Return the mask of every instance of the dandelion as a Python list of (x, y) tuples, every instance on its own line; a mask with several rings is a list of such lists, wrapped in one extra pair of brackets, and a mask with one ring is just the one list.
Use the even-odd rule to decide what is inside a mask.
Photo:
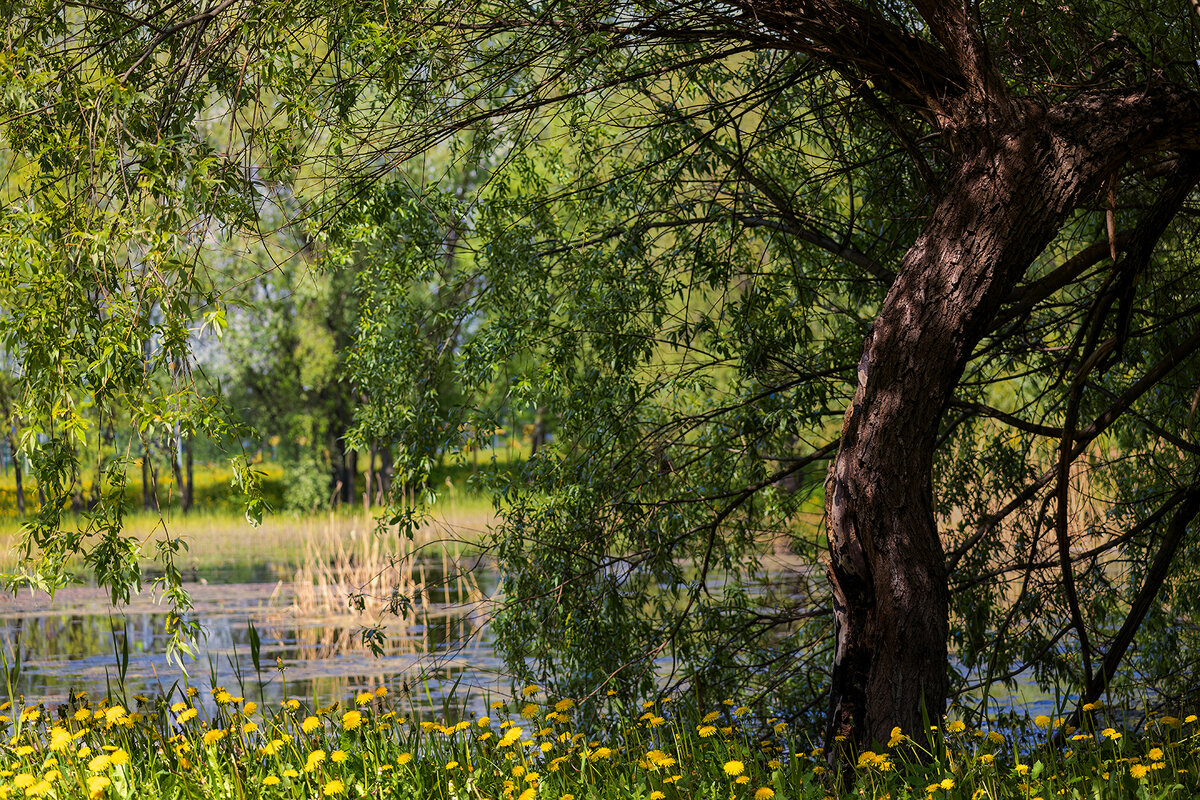
[(106, 754), (101, 754), (91, 759), (88, 763), (88, 769), (92, 772), (101, 773), (107, 771), (112, 765), (112, 759)]
[(87, 788), (90, 798), (98, 798), (103, 796), (106, 790), (111, 784), (110, 779), (104, 776), (88, 776), (87, 783)]
[(229, 733), (223, 729), (214, 729), (205, 733), (202, 740), (205, 746), (211, 746), (215, 744), (225, 737)]
[(457, 761), (452, 760), (445, 765), (445, 771), (452, 771), (458, 768), (459, 764)]
[(651, 792), (650, 796), (650, 800), (662, 800), (666, 797), (665, 793), (661, 791), (656, 790)]
[(374, 694), (376, 698), (382, 698), (387, 695), (389, 690), (386, 686), (380, 686), (374, 690)]
[(1122, 734), (1113, 728), (1109, 727), (1101, 730), (1101, 735), (1107, 739), (1114, 740), (1121, 738)]
[(1136, 779), (1143, 779), (1148, 774), (1149, 770), (1145, 765), (1135, 764), (1130, 767), (1130, 776)]
[(109, 756), (112, 766), (122, 766), (130, 762), (130, 757), (127, 751), (122, 748), (116, 748)]
[(750, 779), (749, 776), (743, 775), (736, 778), (734, 782), (738, 785), (744, 785), (748, 784)]
[(536, 685), (526, 685), (522, 690), (522, 696), (527, 697), (531, 695), (535, 694), (541, 689)]
[(345, 790), (344, 782), (334, 779), (325, 784), (322, 790), (322, 795), (328, 797), (344, 794)]
[(399, 755), (397, 759), (398, 765), (402, 766), (408, 764), (412, 759), (412, 753), (404, 752)]
[(960, 733), (964, 731), (966, 727), (964, 723), (960, 720), (955, 720), (948, 725), (947, 729), (949, 733), (954, 734)]
[(755, 800), (771, 800), (775, 795), (774, 790), (768, 787), (760, 787), (755, 792), (753, 796)]
[(362, 724), (362, 713), (353, 710), (345, 713), (342, 718), (342, 725), (344, 730), (351, 731), (357, 729)]
[(262, 786), (272, 786), (280, 784), (280, 778), (272, 775), (273, 776), (266, 776), (262, 781)]
[(1157, 761), (1163, 759), (1164, 753), (1162, 749), (1158, 747), (1154, 747), (1147, 753), (1147, 757), (1153, 761)]
[(316, 770), (326, 759), (326, 753), (320, 748), (309, 753), (306, 759), (306, 763), (303, 772), (310, 773)]
[(1028, 764), (1018, 764), (1013, 768), (1019, 775), (1023, 776), (1027, 774), (1030, 768)]
[(486, 728), (490, 726), (491, 722), (490, 717), (484, 716), (478, 719), (476, 724), (477, 724), (479, 728)]
[(56, 726), (51, 729), (49, 749), (53, 752), (64, 752), (70, 745), (73, 741), (73, 738), (69, 732)]
[(530, 787), (523, 790), (519, 796), (518, 795), (518, 800), (533, 800), (536, 796), (536, 788)]
[(302, 731), (307, 734), (314, 732), (320, 725), (319, 719), (315, 716), (308, 716), (301, 724)]
[(719, 718), (720, 714), (717, 710), (706, 714), (702, 719), (702, 723), (706, 724), (711, 723), (715, 721)]
[(887, 744), (888, 748), (899, 746), (906, 738), (898, 725), (891, 730), (890, 738)]
[(188, 703), (185, 701), (178, 701), (170, 706), (171, 711), (177, 714), (187, 708), (188, 708)]
[(344, 750), (339, 749), (334, 751), (330, 755), (330, 760), (334, 763), (339, 764), (343, 763), (347, 760), (348, 755)]
[(1003, 745), (1005, 742), (1005, 737), (1000, 733), (996, 731), (989, 731), (986, 738), (988, 742), (994, 745)]
[(536, 717), (538, 708), (535, 704), (530, 703), (523, 706), (521, 710), (521, 716), (527, 719), (532, 719)]
[(731, 777), (740, 775), (744, 770), (744, 766), (743, 762), (736, 760), (732, 760), (725, 763), (723, 767), (725, 774)]
[(355, 705), (362, 706), (371, 703), (375, 698), (374, 692), (370, 691), (365, 691), (357, 694), (355, 698)]
[(948, 791), (954, 788), (955, 784), (954, 779), (949, 777), (942, 780), (939, 785), (944, 790)]
[(1039, 715), (1035, 717), (1034, 723), (1037, 727), (1042, 728), (1046, 728), (1050, 725), (1051, 719), (1046, 715)]
[(739, 717), (749, 713), (750, 709), (746, 706), (740, 706), (733, 711), (734, 715)]
[(282, 777), (293, 779), (299, 777), (299, 773), (295, 769), (291, 768), (285, 768), (282, 773)]

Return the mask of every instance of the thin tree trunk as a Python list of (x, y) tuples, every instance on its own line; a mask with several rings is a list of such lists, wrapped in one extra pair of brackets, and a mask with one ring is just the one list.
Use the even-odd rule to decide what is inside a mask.
[(194, 503), (194, 471), (193, 438), (190, 434), (185, 441), (185, 488), (187, 500), (187, 507), (184, 509), (185, 513), (191, 509)]
[(15, 442), (15, 426), (13, 426), (7, 436), (9, 448), (13, 458), (17, 510), (20, 516), (24, 516), (26, 507), (23, 483), (23, 472), (20, 457)]

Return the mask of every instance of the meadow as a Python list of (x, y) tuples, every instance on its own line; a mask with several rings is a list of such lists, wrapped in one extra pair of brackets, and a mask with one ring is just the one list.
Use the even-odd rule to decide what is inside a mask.
[[(1118, 730), (1089, 720), (1081, 731), (1061, 730), (1046, 716), (1031, 721), (1025, 736), (971, 729), (956, 721), (931, 728), (930, 744), (917, 744), (899, 729), (874, 751), (856, 753), (853, 788), (832, 776), (821, 749), (795, 735), (786, 724), (727, 701), (706, 712), (667, 698), (630, 708), (607, 696), (577, 701), (547, 696), (538, 686), (527, 686), (514, 697), (492, 701), (489, 714), (457, 721), (418, 719), (409, 711), (406, 695), (382, 684), (320, 707), (293, 696), (270, 708), (242, 694), (247, 689), (215, 687), (207, 694), (181, 684), (160, 695), (93, 699), (79, 692), (57, 708), (4, 704), (2, 721), (9, 729), (0, 750), (0, 797), (110, 798), (335, 798), (626, 800), (731, 799), (923, 798), (941, 800), (996, 798), (1185, 798), (1200, 793), (1200, 727), (1195, 716), (1158, 716), (1137, 732)], [(576, 723), (582, 716), (594, 719), (592, 730)]]

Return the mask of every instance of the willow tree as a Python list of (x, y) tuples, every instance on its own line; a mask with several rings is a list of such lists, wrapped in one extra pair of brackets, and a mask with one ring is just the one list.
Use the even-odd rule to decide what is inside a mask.
[[(391, 437), (412, 481), (428, 467), (420, 375), (405, 370), (405, 295), (413, 285), (443, 287), (454, 299), (458, 378), (486, 399), (438, 428), (448, 449), (533, 407), (554, 419), (555, 439), (510, 486), (498, 545), (512, 602), (497, 624), (518, 668), (534, 659), (595, 686), (670, 654), (689, 686), (798, 686), (800, 713), (828, 700), (827, 737), (865, 745), (941, 713), (950, 694), (1033, 665), (1041, 678), (1069, 680), (1083, 701), (1107, 690), (1138, 631), (1195, 610), (1181, 587), (1198, 562), (1193, 522), (1200, 499), (1191, 417), (1200, 339), (1190, 241), (1200, 119), (1196, 13), (1185, 0), (1123, 4), (658, 0), (636, 3), (453, 2), (223, 3), (63, 4), (6, 10), (4, 134), (20, 167), (6, 214), (6, 285), (6, 345), (23, 368), (25, 418), (52, 417), (69, 380), (96, 373), (83, 357), (63, 371), (16, 309), (49, 270), (94, 329), (54, 326), (52, 339), (94, 354), (114, 326), (191, 318), (205, 273), (188, 266), (226, 231), (249, 228), (272, 192), (292, 192), (319, 247), (376, 259), (379, 278), (362, 284), (367, 313), (352, 377), (366, 396), (363, 435)], [(796, 533), (792, 547), (826, 566), (827, 584), (798, 569), (789, 605), (731, 581), (812, 497), (823, 501), (826, 542)], [(451, 196), (417, 157), (441, 146), (492, 175), (472, 198)], [(1148, 642), (1135, 656), (1168, 687), (1181, 662)], [(473, 253), (459, 271), (442, 269), (448, 240)], [(20, 272), (26, 250), (42, 265), (35, 276)], [(151, 315), (146, 289), (166, 293)], [(950, 643), (969, 674), (950, 668)]]

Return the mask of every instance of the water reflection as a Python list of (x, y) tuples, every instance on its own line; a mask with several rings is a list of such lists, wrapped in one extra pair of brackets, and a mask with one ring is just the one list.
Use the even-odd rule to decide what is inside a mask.
[[(142, 595), (122, 609), (114, 609), (103, 592), (92, 587), (61, 590), (53, 600), (44, 595), (0, 596), (0, 646), (7, 657), (12, 691), (30, 702), (60, 703), (74, 690), (97, 695), (119, 690), (121, 655), (128, 648), (128, 662), (123, 684), (125, 696), (154, 693), (187, 683), (204, 691), (220, 684), (267, 703), (298, 695), (325, 704), (354, 692), (386, 684), (393, 692), (409, 687), (418, 713), (422, 706), (441, 715), (451, 687), (460, 684), (452, 703), (462, 715), (465, 685), (496, 694), (507, 688), (501, 677), (501, 663), (493, 652), (482, 609), (455, 588), (422, 605), (415, 618), (381, 620), (386, 627), (381, 656), (374, 655), (364, 642), (362, 625), (373, 622), (360, 616), (315, 617), (297, 613), (288, 584), (278, 583), (188, 584), (195, 605), (192, 613), (207, 631), (196, 655), (181, 667), (166, 658), (166, 609)], [(250, 656), (250, 623), (260, 637), (261, 676), (255, 675)], [(483, 693), (475, 691), (471, 710), (481, 713), (486, 704)], [(18, 653), (19, 667), (12, 667)]]

